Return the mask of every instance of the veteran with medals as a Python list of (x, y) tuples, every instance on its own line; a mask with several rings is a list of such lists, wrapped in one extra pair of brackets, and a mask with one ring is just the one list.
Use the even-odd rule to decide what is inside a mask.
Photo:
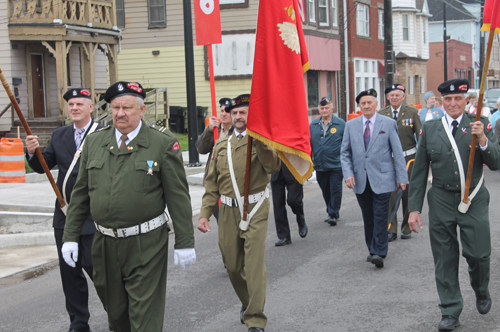
[(248, 143), (248, 136), (246, 132), (246, 122), (248, 114), (250, 95), (245, 94), (232, 99), (230, 105), (225, 108), (231, 112), (234, 129), (233, 133), (215, 146), (213, 156), (205, 183), (205, 188), (198, 229), (204, 233), (210, 230), (208, 219), (212, 214), (220, 196), (221, 202), (218, 224), (219, 234), (219, 245), (231, 283), (242, 305), (240, 316), (241, 323), (246, 324), (249, 332), (263, 332), (267, 323), (267, 318), (264, 312), (266, 291), (265, 242), (268, 225), (269, 205), (269, 193), (267, 187), (270, 181), (271, 174), (280, 170), (281, 162), (276, 151), (258, 140), (253, 140), (251, 154), (248, 225), (240, 225), (243, 208), (243, 195), (245, 187), (246, 158)]
[[(430, 242), (435, 266), (435, 275), (442, 317), (438, 327), (439, 331), (451, 331), (460, 325), (459, 318), (463, 308), (463, 300), (460, 289), (458, 274), (459, 270), (460, 248), (457, 232), (459, 227), (463, 257), (467, 260), (470, 282), (476, 296), (476, 306), (479, 314), (488, 314), (492, 304), (489, 288), (491, 244), (488, 208), (490, 197), (484, 183), (484, 164), (494, 171), (500, 168), (500, 149), (496, 138), (486, 117), (481, 116), (480, 121), (475, 122), (475, 115), (463, 113), (468, 99), (466, 95), (469, 85), (468, 81), (463, 79), (453, 79), (439, 85), (438, 90), (442, 94), (445, 113), (443, 117), (429, 120), (424, 123), (410, 182), (409, 208), (410, 212), (409, 223), (410, 229), (415, 232), (422, 227), (421, 214), (430, 164), (433, 176), (432, 186), (428, 192)], [(470, 189), (468, 210), (462, 206), (463, 197), (473, 135), (477, 135), (477, 145), (474, 158)]]
[[(415, 158), (417, 149), (417, 145), (422, 125), (417, 108), (403, 104), (405, 97), (405, 87), (400, 84), (394, 84), (385, 89), (385, 93), (390, 105), (380, 110), (379, 114), (387, 116), (394, 119), (397, 123), (398, 135), (400, 139), (406, 163)], [(408, 219), (409, 215), (408, 206), (408, 201), (409, 185), (403, 192), (402, 200), (403, 218), (401, 225), (401, 239), (407, 239), (411, 238), (411, 232), (408, 225)], [(398, 223), (396, 214), (393, 220), (388, 220), (389, 226), (388, 241), (391, 242), (397, 239)], [(388, 219), (390, 218), (390, 212), (395, 204), (396, 191), (391, 194)], [(408, 178), (410, 178), (412, 170), (412, 164), (408, 169)]]
[(63, 238), (62, 254), (67, 264), (74, 267), (79, 251), (77, 240), (86, 218), (91, 211), (95, 222), (96, 232), (92, 249), (92, 258), (94, 265), (94, 284), (115, 331), (159, 332), (163, 330), (163, 321), (165, 306), (168, 240), (169, 229), (164, 211), (168, 207), (175, 231), (174, 263), (184, 267), (195, 263), (194, 240), (190, 199), (179, 143), (169, 131), (161, 132), (147, 126), (142, 120), (146, 107), (144, 103), (145, 91), (138, 82), (117, 82), (106, 91), (105, 100), (112, 106), (113, 126), (104, 128), (89, 136), (83, 150), (80, 171), (73, 193)]

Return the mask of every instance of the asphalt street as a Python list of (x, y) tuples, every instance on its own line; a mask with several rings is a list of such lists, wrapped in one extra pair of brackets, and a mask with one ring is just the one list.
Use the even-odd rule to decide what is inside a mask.
[[(425, 229), (408, 240), (398, 240), (389, 244), (389, 253), (382, 270), (365, 261), (368, 252), (364, 240), (362, 216), (354, 194), (345, 185), (339, 224), (333, 227), (322, 221), (327, 216), (319, 187), (315, 182), (305, 185), (305, 212), (310, 234), (304, 239), (300, 238), (293, 214), (288, 210), (292, 233), (292, 244), (285, 247), (275, 247), (276, 235), (273, 215), (271, 210), (266, 244), (267, 288), (267, 300), (265, 310), (269, 320), (266, 332), (300, 331), (315, 332), (350, 331), (404, 331), (421, 332), (436, 331), (441, 317), (434, 278), (434, 271), (428, 233), (427, 206), (422, 214)], [(240, 304), (232, 288), (223, 266), (217, 242), (217, 225), (211, 220), (212, 233), (203, 234), (195, 230), (197, 261), (195, 265), (183, 270), (173, 264), (173, 236), (170, 242), (167, 294), (164, 331), (181, 332), (244, 332), (248, 329), (238, 321)], [(58, 269), (53, 265), (44, 270), (30, 272), (31, 279), (22, 281), (23, 276), (15, 276), (2, 281), (0, 288), (0, 331), (13, 332), (22, 331), (51, 332), (68, 330), (69, 320), (66, 314)], [(500, 331), (500, 229), (499, 216), (500, 173), (485, 169), (485, 182), (491, 194), (490, 211), (492, 247), (490, 291), (493, 299), (493, 306), (489, 315), (481, 316), (475, 308), (475, 296), (469, 284), (465, 259), (461, 258), (460, 277), (464, 303), (464, 309), (460, 318), (461, 326), (455, 331)], [(90, 306), (91, 312), (90, 324), (93, 332), (107, 332), (107, 317), (92, 285)], [(195, 216), (193, 223), (198, 224)]]

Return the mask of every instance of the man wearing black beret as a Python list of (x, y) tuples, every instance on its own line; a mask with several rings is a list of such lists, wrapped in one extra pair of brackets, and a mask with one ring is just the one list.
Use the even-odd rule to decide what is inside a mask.
[[(405, 87), (400, 84), (394, 84), (385, 89), (385, 94), (390, 103), (390, 105), (380, 110), (379, 114), (387, 116), (394, 119), (397, 123), (399, 140), (400, 139), (406, 163), (415, 158), (417, 147), (417, 141), (419, 137), (422, 124), (419, 116), (418, 111), (415, 107), (403, 104), (405, 97)], [(411, 232), (408, 225), (408, 219), (409, 215), (408, 206), (408, 201), (409, 185), (403, 192), (402, 200), (403, 218), (401, 225), (401, 239), (407, 239), (411, 238)], [(388, 236), (388, 241), (391, 242), (397, 239), (398, 226), (397, 217), (397, 213), (392, 220), (387, 220), (390, 225)], [(392, 192), (389, 208), (389, 213), (388, 218), (390, 218), (390, 212), (395, 203), (396, 192)], [(408, 170), (408, 177), (411, 177), (412, 164)]]
[(378, 268), (384, 268), (384, 259), (387, 255), (388, 249), (387, 226), (387, 218), (391, 193), (399, 187), (404, 190), (408, 181), (402, 148), (398, 137), (396, 124), (393, 120), (381, 115), (377, 114), (377, 93), (373, 88), (360, 93), (355, 99), (364, 115), (347, 122), (344, 133), (341, 151), (341, 159), (343, 175), (348, 188), (353, 189), (362, 212), (365, 232), (365, 240), (369, 253), (367, 260)]
[(116, 82), (106, 91), (105, 98), (112, 110), (113, 126), (104, 128), (89, 137), (82, 154), (82, 168), (76, 183), (68, 213), (67, 224), (64, 232), (62, 253), (67, 265), (74, 266), (78, 261), (78, 246), (77, 239), (87, 215), (92, 212), (97, 230), (92, 249), (92, 256), (94, 264), (94, 284), (114, 329), (118, 331), (162, 332), (165, 307), (168, 237), (169, 229), (165, 215), (167, 205), (175, 229), (174, 264), (180, 264), (183, 268), (194, 263), (196, 259), (194, 241), (190, 197), (179, 144), (170, 131), (160, 132), (146, 125), (142, 120), (146, 108), (144, 101), (146, 94), (142, 86), (135, 82)]
[[(67, 91), (63, 96), (68, 105), (68, 114), (73, 123), (57, 129), (53, 133), (48, 146), (42, 154), (50, 170), (57, 165), (59, 170), (57, 181), (57, 185), (66, 202), (70, 203), (73, 189), (80, 168), (79, 151), (77, 158), (77, 162), (71, 167), (75, 155), (86, 138), (88, 134), (101, 127), (92, 121), (91, 116), (94, 106), (90, 91), (85, 88), (75, 88)], [(76, 235), (75, 240), (81, 248), (76, 266), (73, 268), (65, 264), (61, 250), (63, 234), (66, 222), (66, 215), (61, 209), (58, 201), (56, 200), (53, 222), (54, 231), (59, 259), (59, 265), (62, 284), (66, 302), (66, 309), (70, 318), (69, 332), (85, 332), (90, 331), (88, 321), (90, 316), (88, 306), (88, 285), (83, 270), (92, 278), (92, 272), (91, 245), (94, 237), (95, 229), (90, 213), (84, 216), (84, 224), (81, 232)], [(34, 150), (39, 147), (38, 136), (28, 135), (26, 138), (27, 158), (30, 167), (36, 172), (43, 175), (44, 171)]]
[[(442, 118), (431, 119), (424, 123), (411, 178), (411, 183), (409, 206), (410, 213), (409, 222), (410, 229), (415, 232), (422, 228), (421, 215), (430, 164), (433, 176), (432, 187), (428, 192), (430, 242), (435, 265), (435, 277), (440, 303), (442, 319), (438, 327), (439, 331), (451, 331), (460, 325), (458, 320), (463, 308), (463, 303), (458, 276), (460, 255), (460, 251), (467, 261), (471, 285), (476, 295), (476, 308), (480, 314), (487, 314), (490, 310), (492, 303), (489, 291), (491, 245), (488, 207), (490, 197), (483, 180), (484, 164), (492, 170), (498, 170), (500, 166), (500, 148), (487, 117), (481, 116), (480, 121), (475, 121), (475, 115), (464, 112), (468, 99), (466, 94), (469, 85), (467, 80), (454, 79), (442, 83), (438, 88), (442, 95), (445, 114)], [(477, 143), (474, 157), (468, 204), (462, 203), (473, 135), (477, 135)], [(457, 225), (460, 229), (461, 250), (457, 236)]]

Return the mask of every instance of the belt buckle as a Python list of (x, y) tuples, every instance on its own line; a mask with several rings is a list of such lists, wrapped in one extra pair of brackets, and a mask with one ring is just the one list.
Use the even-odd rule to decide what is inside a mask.
[(115, 238), (119, 238), (118, 237), (117, 229), (116, 228), (112, 228), (112, 230), (114, 234)]

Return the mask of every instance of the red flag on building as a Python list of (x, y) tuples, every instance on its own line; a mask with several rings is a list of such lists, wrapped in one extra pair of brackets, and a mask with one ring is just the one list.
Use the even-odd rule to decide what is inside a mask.
[(480, 31), (487, 31), (495, 33), (500, 33), (500, 0), (486, 0), (484, 5), (483, 16), (483, 25)]
[(313, 169), (311, 157), (310, 134), (307, 104), (303, 74), (309, 69), (309, 62), (296, 0), (274, 0), (272, 1), (260, 1), (259, 8), (256, 38), (255, 55), (247, 130), (250, 136), (260, 140), (276, 149), (281, 158), (300, 183), (304, 182), (311, 176)]

